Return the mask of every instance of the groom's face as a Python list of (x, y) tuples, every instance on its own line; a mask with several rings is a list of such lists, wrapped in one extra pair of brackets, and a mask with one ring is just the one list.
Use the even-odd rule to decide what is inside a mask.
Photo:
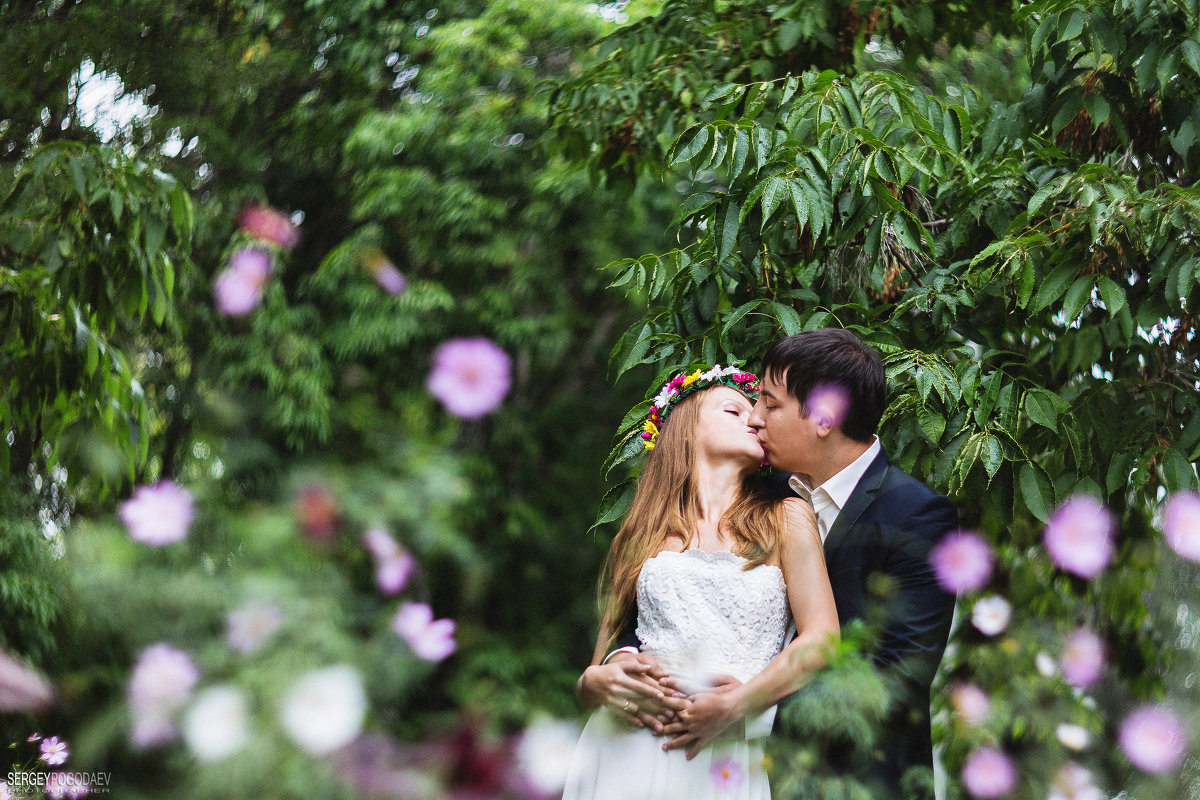
[(764, 377), (761, 383), (760, 396), (751, 413), (749, 424), (756, 429), (767, 459), (775, 468), (788, 472), (810, 473), (819, 441), (816, 422), (805, 416), (798, 400), (786, 391), (785, 374)]

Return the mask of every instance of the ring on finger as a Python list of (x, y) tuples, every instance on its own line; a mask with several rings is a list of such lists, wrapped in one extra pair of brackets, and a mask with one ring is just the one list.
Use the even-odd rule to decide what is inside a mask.
[(631, 710), (632, 706), (630, 699), (626, 699), (623, 707), (623, 711), (628, 712)]

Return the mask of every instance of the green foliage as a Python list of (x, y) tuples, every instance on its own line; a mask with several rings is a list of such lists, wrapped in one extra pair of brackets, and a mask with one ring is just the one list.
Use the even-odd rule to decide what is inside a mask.
[(0, 353), (6, 385), (0, 397), (0, 429), (8, 434), (0, 461), (4, 473), (20, 473), (46, 442), (45, 464), (93, 468), (104, 484), (130, 478), (147, 462), (152, 415), (127, 350), (137, 341), (142, 326), (174, 324), (173, 295), (177, 263), (186, 264), (192, 228), (192, 204), (183, 188), (170, 178), (109, 148), (62, 142), (45, 144), (0, 177), (0, 326), (6, 331)]

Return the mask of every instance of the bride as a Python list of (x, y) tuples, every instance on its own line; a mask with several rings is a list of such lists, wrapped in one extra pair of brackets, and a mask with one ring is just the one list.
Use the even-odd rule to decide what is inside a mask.
[[(643, 436), (650, 451), (630, 509), (610, 549), (601, 580), (601, 626), (592, 664), (580, 679), (580, 699), (591, 714), (571, 760), (564, 800), (770, 798), (762, 743), (771, 729), (775, 703), (796, 690), (823, 662), (823, 646), (840, 631), (813, 510), (800, 499), (768, 500), (756, 475), (764, 452), (748, 420), (757, 394), (757, 380), (752, 374), (718, 366), (671, 378), (653, 402)], [(620, 634), (635, 626), (643, 654), (603, 659)], [(788, 627), (794, 620), (797, 636), (787, 644)], [(620, 659), (640, 658), (641, 667), (620, 663)]]

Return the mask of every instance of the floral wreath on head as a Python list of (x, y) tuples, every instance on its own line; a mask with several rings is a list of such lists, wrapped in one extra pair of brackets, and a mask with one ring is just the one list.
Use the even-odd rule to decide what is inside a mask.
[(699, 368), (690, 373), (681, 373), (668, 380), (653, 400), (641, 436), (646, 450), (654, 449), (658, 435), (668, 415), (683, 398), (700, 390), (716, 386), (726, 386), (738, 390), (756, 400), (759, 389), (759, 378), (737, 366), (722, 367), (715, 363), (710, 369)]

